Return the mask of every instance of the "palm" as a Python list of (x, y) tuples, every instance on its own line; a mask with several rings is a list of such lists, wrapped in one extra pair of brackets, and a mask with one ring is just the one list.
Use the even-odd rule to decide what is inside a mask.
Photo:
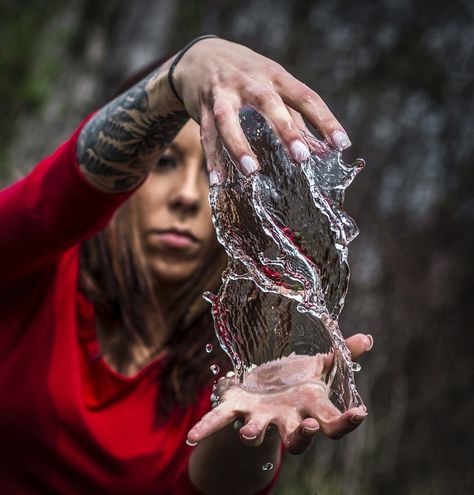
[[(328, 390), (324, 380), (324, 375), (332, 363), (332, 355), (320, 355), (315, 357), (292, 360), (283, 360), (270, 366), (264, 365), (251, 372), (252, 380), (244, 387), (233, 378), (227, 378), (218, 382), (219, 405), (209, 412), (191, 430), (188, 435), (188, 441), (198, 442), (224, 427), (237, 419), (244, 418), (246, 424), (239, 430), (243, 442), (252, 445), (262, 444), (268, 425), (276, 427), (282, 441), (290, 452), (299, 453), (307, 447), (315, 433), (319, 429), (330, 438), (339, 438), (357, 427), (367, 414), (364, 406), (350, 409), (343, 414), (332, 404), (328, 397)], [(370, 344), (366, 336), (359, 334), (346, 340), (354, 360), (369, 348)], [(303, 381), (298, 379), (302, 373)]]

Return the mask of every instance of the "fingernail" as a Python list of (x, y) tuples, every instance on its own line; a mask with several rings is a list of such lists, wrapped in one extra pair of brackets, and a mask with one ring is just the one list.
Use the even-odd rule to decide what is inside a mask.
[(257, 435), (250, 437), (246, 436), (242, 434), (242, 438), (248, 441), (252, 441), (257, 439)]
[(332, 141), (335, 147), (341, 151), (350, 147), (352, 143), (349, 139), (349, 138), (345, 132), (341, 131), (335, 131), (332, 135)]
[(310, 436), (315, 434), (319, 429), (320, 428), (313, 428), (305, 427), (302, 429), (302, 433), (305, 435)]
[(252, 157), (248, 155), (244, 155), (240, 160), (240, 164), (242, 168), (246, 175), (250, 175), (258, 170), (258, 166), (256, 162)]
[(373, 335), (367, 334), (366, 336), (369, 342), (368, 344), (367, 351), (369, 351), (371, 350), (373, 346), (374, 340), (372, 336)]
[(367, 414), (362, 414), (358, 415), (354, 415), (351, 419), (351, 422), (354, 424), (360, 424), (367, 416)]
[(211, 170), (209, 176), (209, 180), (210, 186), (212, 186), (217, 185), (221, 183), (220, 177), (217, 171), (215, 170)]
[(193, 447), (199, 444), (197, 443), (199, 442), (191, 442), (191, 441), (187, 439), (186, 442), (187, 445)]
[(292, 156), (295, 160), (299, 162), (307, 160), (310, 156), (310, 152), (307, 146), (302, 142), (298, 140), (296, 140), (291, 143), (290, 147), (290, 151)]

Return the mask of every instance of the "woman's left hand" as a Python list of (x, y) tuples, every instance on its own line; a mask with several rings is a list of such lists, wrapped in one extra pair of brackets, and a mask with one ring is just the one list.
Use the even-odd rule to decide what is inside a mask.
[[(243, 443), (252, 446), (261, 445), (268, 427), (272, 425), (278, 429), (278, 433), (288, 452), (295, 454), (303, 453), (311, 442), (318, 429), (331, 438), (340, 438), (360, 425), (367, 415), (365, 406), (350, 409), (342, 414), (329, 400), (326, 385), (322, 377), (330, 364), (331, 358), (321, 356), (320, 375), (311, 380), (277, 391), (261, 393), (244, 390), (233, 378), (222, 378), (218, 383), (219, 404), (203, 417), (188, 433), (188, 441), (194, 443), (199, 442), (234, 421), (243, 419), (245, 424), (240, 428), (240, 437)], [(345, 341), (354, 360), (372, 347), (372, 337), (362, 334), (356, 334)]]
[(306, 130), (305, 117), (322, 135), (328, 143), (341, 150), (350, 146), (350, 141), (344, 129), (318, 94), (290, 74), (279, 64), (241, 45), (221, 39), (205, 39), (193, 44), (179, 61), (173, 74), (174, 86), (189, 115), (201, 125), (201, 140), (206, 157), (207, 165), (213, 177), (222, 179), (225, 173), (219, 156), (221, 140), (238, 169), (246, 176), (257, 171), (259, 167), (256, 157), (242, 130), (239, 119), (239, 111), (246, 106), (254, 108), (263, 115), (293, 159), (298, 162), (304, 161), (311, 155), (299, 128)]

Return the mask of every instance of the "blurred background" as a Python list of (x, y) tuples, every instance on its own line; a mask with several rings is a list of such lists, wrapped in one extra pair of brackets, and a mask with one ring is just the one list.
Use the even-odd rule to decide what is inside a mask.
[(66, 138), (86, 115), (103, 104), (119, 81), (159, 55), (175, 52), (195, 36), (209, 32), (242, 43), (274, 59), (318, 92), (347, 129), (354, 146), (344, 153), (347, 162), (361, 155), (368, 164), (347, 192), (346, 209), (356, 219), (362, 234), (350, 245), (351, 283), (341, 324), (344, 333), (369, 332), (375, 337), (374, 349), (362, 360), (356, 383), (371, 413), (362, 427), (339, 442), (319, 438), (305, 455), (287, 458), (276, 493), (280, 495), (473, 494), (473, 342), (474, 165), (473, 161), (474, 135), (474, 2), (459, 0), (351, 0), (255, 0), (251, 1), (119, 0), (26, 1), (0, 0), (0, 185), (6, 185), (27, 171)]

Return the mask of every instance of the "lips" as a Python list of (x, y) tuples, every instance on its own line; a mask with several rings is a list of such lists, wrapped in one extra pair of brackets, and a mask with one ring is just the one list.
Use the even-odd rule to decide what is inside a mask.
[(192, 249), (199, 245), (200, 241), (191, 233), (189, 231), (173, 229), (167, 230), (154, 230), (149, 233), (149, 239), (153, 244), (157, 244), (161, 247), (184, 250)]

